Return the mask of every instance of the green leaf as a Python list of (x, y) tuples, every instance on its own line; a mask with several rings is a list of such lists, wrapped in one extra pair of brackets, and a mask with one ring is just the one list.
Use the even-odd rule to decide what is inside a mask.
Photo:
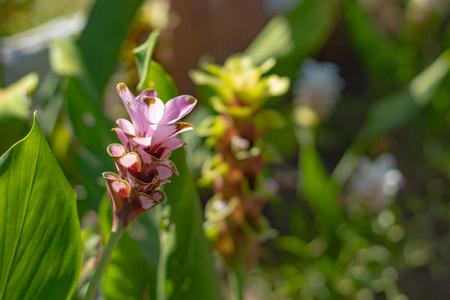
[[(163, 207), (171, 223), (167, 229), (161, 233), (162, 239), (161, 260), (166, 260), (165, 270), (166, 274), (164, 285), (165, 290), (162, 297), (158, 290), (159, 299), (187, 299), (210, 300), (221, 299), (219, 280), (215, 268), (210, 245), (206, 239), (202, 227), (203, 221), (201, 205), (194, 181), (190, 174), (186, 162), (184, 150), (179, 149), (172, 154), (171, 158), (176, 165), (180, 175), (171, 179), (172, 182), (165, 187), (165, 191), (168, 201)], [(160, 264), (160, 269), (165, 267)]]
[(26, 138), (16, 144), (0, 158), (0, 290), (0, 299), (69, 299), (76, 285), (81, 267), (81, 258), (82, 254), (80, 228), (76, 208), (76, 196), (55, 159), (35, 117), (35, 122), (32, 129)]
[[(203, 222), (201, 205), (194, 181), (190, 174), (186, 161), (184, 150), (178, 149), (172, 154), (171, 159), (176, 165), (180, 175), (172, 178), (170, 183), (164, 186), (168, 201), (163, 207), (163, 214), (170, 225), (160, 231), (161, 245), (158, 274), (158, 300), (171, 299), (175, 300), (182, 299), (214, 300), (221, 299), (219, 280), (214, 265), (211, 248), (204, 235), (202, 224)], [(160, 65), (152, 61), (149, 69), (150, 75), (146, 77), (151, 79), (150, 86), (145, 85), (141, 88), (152, 88), (156, 90), (160, 99), (166, 101), (177, 96), (177, 89), (172, 79)], [(138, 67), (143, 69), (143, 65)]]
[(293, 77), (297, 70), (302, 59), (311, 54), (321, 46), (333, 29), (336, 17), (335, 6), (336, 1), (332, 0), (303, 0), (294, 10), (285, 15), (279, 15), (275, 17), (270, 21), (253, 41), (245, 51), (245, 54), (251, 56), (257, 65), (272, 57), (277, 58), (277, 64), (271, 73)]
[(143, 86), (149, 86), (149, 84), (145, 84), (151, 80), (150, 73), (152, 56), (157, 40), (159, 36), (160, 32), (159, 30), (154, 30), (150, 35), (146, 42), (141, 45), (133, 50), (135, 57), (137, 68), (140, 80), (137, 87), (141, 91)]
[(143, 2), (142, 0), (99, 0), (95, 2), (86, 26), (78, 42), (79, 49), (87, 71), (98, 91), (102, 91), (111, 75), (112, 75), (116, 67), (117, 58), (120, 52), (121, 45), (127, 34), (128, 28), (134, 18), (136, 12)]

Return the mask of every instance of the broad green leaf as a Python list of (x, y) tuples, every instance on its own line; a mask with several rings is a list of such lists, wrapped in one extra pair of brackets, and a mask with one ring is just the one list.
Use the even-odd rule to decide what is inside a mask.
[(306, 201), (314, 213), (316, 217), (320, 218), (323, 227), (329, 229), (337, 225), (341, 218), (341, 210), (338, 201), (338, 190), (334, 182), (330, 180), (316, 147), (314, 132), (308, 128), (296, 127), (297, 138), (300, 145), (299, 160), (299, 169), (303, 173), (299, 176), (298, 191), (299, 194), (303, 194)]
[(142, 0), (99, 0), (95, 2), (86, 26), (78, 42), (79, 49), (87, 71), (93, 81), (95, 87), (101, 92), (104, 88), (108, 80), (116, 68), (116, 64), (121, 45), (127, 34), (128, 28), (132, 21), (137, 10), (142, 4)]
[(33, 128), (25, 138), (16, 144), (0, 158), (0, 299), (66, 299), (70, 297), (76, 285), (81, 267), (81, 243), (80, 228), (76, 208), (76, 196), (55, 159), (35, 117)]
[(246, 50), (245, 54), (251, 56), (257, 65), (272, 57), (277, 58), (277, 64), (271, 73), (293, 77), (299, 66), (302, 59), (311, 54), (321, 46), (331, 32), (334, 26), (336, 16), (335, 15), (336, 1), (332, 0), (303, 0), (294, 10), (285, 15), (278, 15), (271, 20), (253, 41)]
[[(178, 149), (172, 154), (171, 159), (176, 165), (180, 175), (171, 178), (171, 182), (165, 185), (168, 202), (162, 206), (164, 218), (170, 224), (160, 231), (161, 239), (161, 249), (159, 259), (157, 300), (171, 299), (175, 300), (182, 299), (214, 300), (221, 299), (219, 280), (214, 265), (211, 248), (204, 235), (202, 224), (203, 222), (200, 200), (195, 187), (195, 183), (190, 174), (186, 161), (184, 150)], [(150, 66), (150, 79), (153, 85), (149, 87), (145, 85), (141, 88), (154, 88), (158, 93), (158, 97), (165, 101), (177, 96), (177, 91), (172, 79), (161, 66), (153, 62)]]
[(0, 89), (0, 119), (7, 118), (11, 118), (28, 119), (30, 116), (30, 108), (31, 102), (28, 96), (36, 89), (38, 82), (38, 75), (35, 73), (30, 73), (13, 84), (5, 89)]
[(446, 50), (426, 69), (423, 71), (412, 80), (407, 89), (395, 93), (375, 102), (370, 110), (365, 123), (362, 128), (353, 146), (348, 149), (332, 174), (333, 180), (341, 185), (347, 180), (357, 163), (358, 156), (362, 154), (369, 142), (375, 138), (392, 131), (404, 125), (416, 116), (428, 103), (450, 68), (450, 50)]
[[(150, 296), (150, 299), (155, 299), (156, 293), (156, 279), (158, 252), (154, 257), (153, 264), (149, 264), (148, 260), (145, 259), (137, 241), (131, 235), (145, 236), (147, 232), (138, 226), (133, 226), (137, 223), (143, 224), (138, 220), (147, 218), (152, 211), (146, 213), (133, 222), (133, 224), (128, 228), (115, 248), (108, 266), (104, 274), (102, 285), (104, 295), (107, 300), (140, 300)], [(105, 245), (109, 237), (112, 223), (112, 211), (109, 198), (105, 197), (102, 202), (99, 209), (102, 230), (105, 234), (104, 239)], [(158, 235), (154, 235), (153, 244), (149, 247), (158, 248), (159, 246)], [(152, 250), (150, 248), (145, 250)]]

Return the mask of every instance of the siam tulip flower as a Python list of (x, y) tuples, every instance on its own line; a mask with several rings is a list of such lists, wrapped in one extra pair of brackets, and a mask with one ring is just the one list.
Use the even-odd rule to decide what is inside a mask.
[(166, 201), (166, 196), (158, 187), (168, 182), (168, 178), (178, 174), (176, 167), (169, 159), (171, 152), (186, 144), (177, 135), (182, 132), (194, 129), (190, 124), (182, 122), (175, 123), (188, 114), (196, 104), (196, 99), (190, 96), (183, 95), (170, 100), (165, 104), (158, 98), (156, 91), (147, 89), (136, 97), (130, 92), (126, 85), (121, 83), (117, 86), (117, 90), (131, 118), (132, 123), (125, 119), (118, 119), (117, 124), (121, 127), (113, 129), (116, 133), (122, 144), (110, 144), (107, 152), (114, 158), (118, 173), (106, 172), (102, 175), (107, 181), (107, 186), (113, 209), (114, 217), (113, 226), (119, 222), (125, 227), (135, 218), (147, 210)]
[(295, 84), (294, 91), (296, 106), (295, 118), (300, 125), (307, 126), (315, 125), (321, 120), (327, 117), (331, 112), (338, 98), (340, 93), (344, 86), (344, 81), (339, 75), (339, 69), (335, 64), (328, 62), (320, 63), (312, 59), (308, 59), (303, 64), (299, 72), (298, 78)]
[(392, 202), (395, 196), (404, 183), (404, 176), (396, 167), (396, 159), (391, 153), (384, 153), (377, 158), (376, 160), (372, 161), (367, 157), (363, 157), (361, 158), (357, 169), (350, 179), (349, 187), (350, 191), (350, 199), (352, 203), (357, 203), (367, 208), (372, 212), (378, 212)]

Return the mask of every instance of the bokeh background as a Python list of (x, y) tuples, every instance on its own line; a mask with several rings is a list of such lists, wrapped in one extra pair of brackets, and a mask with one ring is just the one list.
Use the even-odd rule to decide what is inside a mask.
[[(266, 106), (280, 110), (285, 120), (285, 126), (268, 132), (265, 139), (269, 149), (267, 175), (278, 196), (266, 204), (264, 212), (276, 234), (265, 242), (258, 264), (250, 272), (245, 299), (448, 299), (450, 294), (450, 208), (448, 183), (450, 178), (450, 49), (450, 2), (445, 0), (193, 0), (104, 1), (0, 0), (0, 154), (25, 136), (31, 126), (33, 110), (37, 110), (44, 131), (55, 155), (77, 194), (79, 213), (84, 228), (95, 228), (98, 221), (95, 211), (104, 192), (101, 174), (105, 167), (114, 169), (112, 162), (103, 160), (106, 145), (116, 140), (109, 132), (115, 119), (124, 116), (124, 110), (114, 87), (120, 81), (133, 88), (139, 82), (132, 50), (144, 42), (155, 28), (163, 29), (153, 56), (175, 80), (180, 94), (191, 94), (199, 99), (199, 108), (189, 121), (196, 127), (210, 113), (208, 98), (202, 90), (197, 88), (188, 74), (206, 61), (221, 64), (233, 53), (248, 53), (259, 65), (266, 56), (274, 56), (278, 63), (269, 73), (289, 77), (292, 86), (286, 94), (268, 102)], [(296, 109), (306, 103), (298, 99), (310, 95), (312, 102), (329, 101), (333, 103), (314, 128), (319, 166), (304, 168), (309, 158), (303, 155), (295, 133), (302, 123)], [(323, 196), (304, 193), (309, 177), (319, 185), (331, 180), (340, 185), (337, 201), (342, 212), (332, 234), (320, 224), (327, 214), (314, 209), (314, 198)], [(203, 162), (214, 153), (204, 143), (204, 138), (192, 133), (186, 135), (188, 159), (195, 180), (200, 179)], [(198, 186), (204, 206), (212, 194), (210, 187)], [(86, 252), (93, 256), (98, 243), (94, 238)], [(331, 67), (314, 69), (314, 60)], [(102, 141), (95, 140), (93, 132), (103, 131)], [(100, 124), (98, 114), (106, 116), (105, 123)], [(86, 78), (87, 83), (72, 78)]]

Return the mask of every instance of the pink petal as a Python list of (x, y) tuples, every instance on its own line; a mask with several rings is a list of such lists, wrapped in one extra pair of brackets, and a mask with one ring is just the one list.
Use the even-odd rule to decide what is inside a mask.
[(148, 97), (144, 95), (139, 95), (137, 99), (139, 109), (138, 113), (143, 125), (145, 129), (149, 124), (158, 124), (162, 117), (164, 112), (164, 104), (159, 98), (155, 97)]
[(181, 122), (171, 125), (158, 125), (153, 139), (152, 144), (154, 146), (158, 145), (171, 138), (180, 133), (193, 129), (192, 125), (188, 123), (182, 122)]
[(118, 163), (119, 163), (124, 167), (135, 172), (140, 172), (142, 163), (140, 158), (138, 154), (133, 152), (131, 152), (124, 155), (117, 159)]
[(141, 207), (146, 210), (150, 209), (150, 208), (155, 206), (155, 205), (159, 204), (158, 202), (148, 196), (144, 194), (140, 194), (137, 196), (141, 204)]
[(164, 149), (161, 154), (160, 157), (160, 159), (166, 159), (170, 157), (172, 153), (172, 152), (169, 148), (165, 148), (161, 147), (160, 149)]
[(144, 165), (153, 165), (155, 161), (155, 159), (154, 157), (150, 155), (141, 148), (138, 148), (137, 151), (138, 155), (139, 154)]
[(114, 143), (115, 144), (110, 144), (107, 149), (107, 153), (108, 152), (110, 156), (117, 157), (124, 155), (126, 152), (126, 150), (124, 146), (123, 145)]
[(153, 138), (151, 137), (130, 137), (130, 139), (134, 144), (136, 146), (140, 148), (146, 148), (150, 146)]
[(159, 190), (155, 190), (151, 195), (152, 198), (162, 204), (166, 203), (167, 199), (165, 193)]
[(128, 138), (125, 133), (124, 133), (122, 129), (116, 128), (113, 129), (113, 130), (117, 135), (122, 144), (123, 144), (126, 148), (129, 142)]
[(159, 180), (158, 182), (152, 185), (152, 189), (156, 189), (157, 187), (161, 186), (166, 183), (168, 183), (171, 181), (167, 180)]
[(129, 183), (124, 180), (120, 179), (112, 178), (108, 178), (114, 173), (106, 172), (108, 173), (104, 174), (104, 178), (107, 179), (107, 186), (109, 190), (113, 195), (118, 196), (121, 198), (125, 198), (129, 197), (131, 191), (131, 187)]
[(156, 166), (157, 173), (160, 180), (164, 180), (173, 176), (176, 175), (176, 172), (172, 169), (165, 165), (160, 164)]
[(169, 100), (165, 105), (163, 118), (158, 123), (162, 125), (175, 123), (175, 122), (185, 116), (193, 109), (197, 102), (197, 100), (191, 96), (187, 95), (183, 95)]
[(179, 138), (175, 136), (169, 139), (162, 143), (160, 147), (165, 147), (171, 150), (172, 151), (176, 149), (185, 145), (187, 144)]
[(116, 180), (111, 183), (112, 190), (116, 192), (122, 197), (126, 197), (129, 196), (130, 191), (129, 184), (127, 184), (123, 181), (119, 180)]
[(151, 89), (146, 89), (142, 91), (140, 95), (141, 95), (149, 97), (157, 97), (157, 92), (155, 90)]
[(105, 172), (102, 174), (105, 179), (120, 179), (120, 176), (112, 172)]
[(136, 135), (135, 128), (132, 123), (131, 124), (128, 120), (120, 118), (116, 122), (122, 129), (126, 134), (132, 135)]
[(164, 165), (173, 170), (173, 171), (175, 175), (179, 175), (178, 171), (174, 163), (170, 160), (162, 160), (160, 163), (160, 165)]
[(117, 91), (123, 102), (130, 116), (133, 123), (136, 127), (136, 129), (140, 132), (143, 130), (138, 113), (138, 107), (136, 103), (135, 97), (129, 90), (125, 84), (121, 83), (119, 83), (116, 87)]

